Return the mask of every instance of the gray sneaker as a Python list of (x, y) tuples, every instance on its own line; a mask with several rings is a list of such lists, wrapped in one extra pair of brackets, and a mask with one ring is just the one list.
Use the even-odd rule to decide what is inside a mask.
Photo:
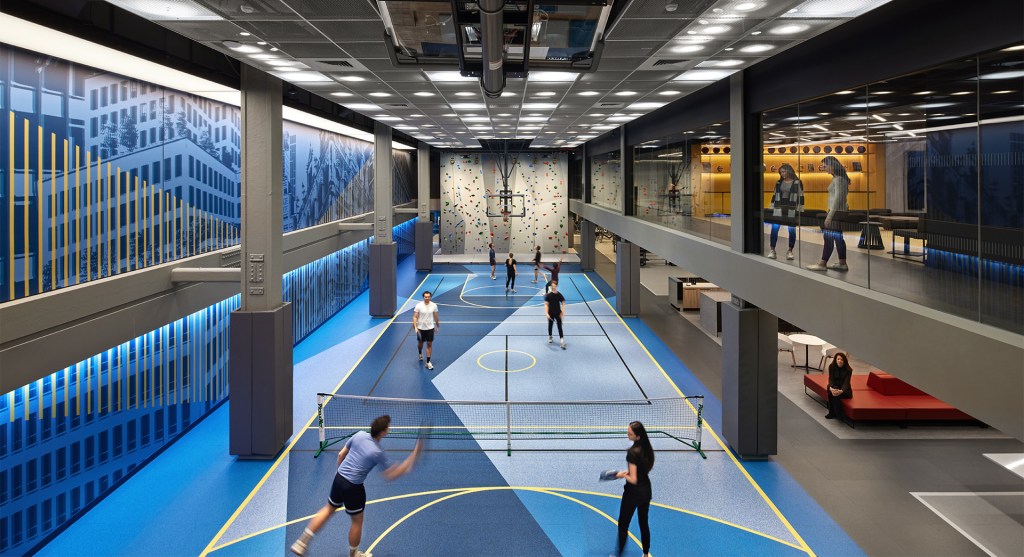
[(827, 267), (823, 265), (819, 264), (815, 263), (817, 264), (812, 264), (805, 267), (809, 270), (816, 271), (827, 271)]
[(422, 354), (419, 354), (418, 356), (418, 360), (420, 361), (424, 361), (422, 360), (424, 359)]
[(565, 341), (564, 340), (560, 340), (560, 345), (561, 349), (565, 350), (567, 346)]
[(551, 335), (550, 337), (549, 335), (547, 343), (548, 341), (548, 343), (552, 343), (553, 341), (553, 339)]
[(775, 259), (777, 258), (776, 251), (773, 249), (772, 249), (768, 252), (767, 257), (767, 258), (771, 259)]
[(828, 268), (837, 271), (843, 272), (847, 272), (849, 269), (847, 265), (845, 264), (837, 263), (835, 264), (829, 265)]

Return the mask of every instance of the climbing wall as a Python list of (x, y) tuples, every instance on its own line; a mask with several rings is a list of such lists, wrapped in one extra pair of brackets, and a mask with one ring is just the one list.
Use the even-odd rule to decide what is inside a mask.
[(525, 218), (511, 217), (506, 224), (500, 217), (487, 217), (486, 195), (495, 195), (501, 186), (500, 174), (494, 157), (483, 153), (446, 153), (441, 156), (441, 212), (440, 239), (442, 254), (487, 253), (487, 244), (493, 242), (498, 255), (513, 251), (520, 260), (527, 260), (536, 245), (540, 245), (543, 253), (562, 253), (567, 250), (569, 234), (567, 184), (568, 161), (566, 155), (561, 153), (523, 153), (514, 171), (513, 193), (524, 195)]

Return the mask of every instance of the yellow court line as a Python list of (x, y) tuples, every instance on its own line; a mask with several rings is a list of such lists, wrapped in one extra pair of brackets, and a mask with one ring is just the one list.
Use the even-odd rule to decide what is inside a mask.
[[(815, 553), (787, 519), (740, 462), (730, 449), (707, 423), (705, 419), (705, 425), (707, 430), (719, 444), (748, 481), (755, 489), (801, 546), (800, 549), (806, 552), (811, 557), (815, 557)], [(662, 367), (619, 314), (615, 311), (615, 314), (647, 355), (681, 397), (686, 396)], [(614, 311), (614, 307), (608, 301), (588, 276), (584, 273), (583, 275), (610, 308)]]
[[(618, 499), (619, 495), (567, 488), (540, 487), (534, 486), (484, 486), (476, 487), (449, 488), (391, 496), (367, 502), (367, 506), (399, 500), (425, 496), (454, 494), (454, 496), (493, 491), (529, 491), (549, 494), (572, 500), (593, 509), (587, 503), (564, 495), (568, 493)], [(693, 511), (652, 501), (653, 506), (711, 521), (749, 533), (804, 552), (800, 546), (759, 531), (721, 519)], [(215, 547), (210, 552), (216, 551), (252, 538), (298, 523), (306, 522), (316, 514), (310, 514), (254, 532)], [(437, 503), (451, 497), (443, 497), (419, 508), (416, 512)], [(374, 543), (375, 546), (384, 535), (380, 535)], [(598, 510), (594, 510), (607, 518), (612, 519)], [(395, 523), (388, 531), (392, 530), (399, 523)], [(334, 512), (340, 512), (340, 508)]]
[[(291, 442), (284, 450), (274, 463), (231, 516), (210, 541), (201, 553), (199, 557), (205, 557), (250, 502), (302, 436), (302, 432), (308, 428), (318, 416), (315, 412), (303, 427), (299, 431)], [(431, 275), (428, 274), (413, 292), (402, 306), (381, 330), (377, 336), (351, 368), (335, 387), (332, 392), (336, 393), (346, 381), (395, 320), (398, 314), (400, 314)]]

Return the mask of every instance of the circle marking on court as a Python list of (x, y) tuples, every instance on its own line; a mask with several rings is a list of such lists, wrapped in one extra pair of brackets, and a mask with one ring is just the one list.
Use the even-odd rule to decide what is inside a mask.
[[(491, 372), (500, 373), (512, 373), (524, 371), (530, 369), (536, 365), (537, 361), (533, 355), (523, 351), (517, 350), (495, 350), (480, 355), (477, 360), (477, 365), (483, 369)], [(531, 362), (528, 366), (522, 368), (505, 370), (501, 369), (494, 369), (486, 366), (482, 363), (483, 357), (493, 354), (499, 354), (512, 353), (516, 353), (525, 355), (530, 358)]]

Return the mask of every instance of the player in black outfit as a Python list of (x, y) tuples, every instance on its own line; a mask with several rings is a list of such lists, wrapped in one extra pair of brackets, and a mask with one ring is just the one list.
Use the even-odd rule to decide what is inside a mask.
[(650, 531), (648, 521), (648, 514), (652, 496), (652, 486), (648, 475), (654, 464), (655, 455), (643, 424), (637, 420), (629, 424), (627, 434), (633, 445), (627, 452), (628, 470), (619, 472), (616, 477), (626, 479), (618, 520), (617, 555), (621, 555), (625, 546), (630, 522), (635, 511), (637, 511), (644, 557), (650, 553)]
[(493, 243), (489, 243), (489, 263), (491, 270), (491, 274), (490, 279), (495, 280), (496, 278), (495, 274), (496, 260), (496, 256)]
[(514, 257), (515, 254), (509, 253), (505, 263), (507, 276), (506, 281), (506, 285), (505, 289), (508, 293), (510, 290), (514, 293), (516, 292), (515, 287), (515, 281), (517, 274), (516, 266), (517, 262)]
[(538, 276), (540, 271), (541, 265), (541, 247), (538, 245), (536, 248), (534, 256), (534, 280), (531, 282), (535, 284), (538, 282)]
[(565, 299), (563, 295), (558, 292), (557, 282), (553, 281), (550, 284), (550, 291), (545, 297), (545, 308), (548, 321), (548, 343), (553, 343), (552, 332), (552, 326), (556, 322), (560, 340), (560, 346), (563, 350), (567, 347), (564, 339), (562, 322), (565, 312)]
[(551, 285), (558, 282), (559, 278), (559, 274), (562, 260), (560, 259), (550, 267), (545, 265), (542, 267), (550, 272), (550, 279), (547, 284), (545, 292), (547, 293), (550, 289)]

